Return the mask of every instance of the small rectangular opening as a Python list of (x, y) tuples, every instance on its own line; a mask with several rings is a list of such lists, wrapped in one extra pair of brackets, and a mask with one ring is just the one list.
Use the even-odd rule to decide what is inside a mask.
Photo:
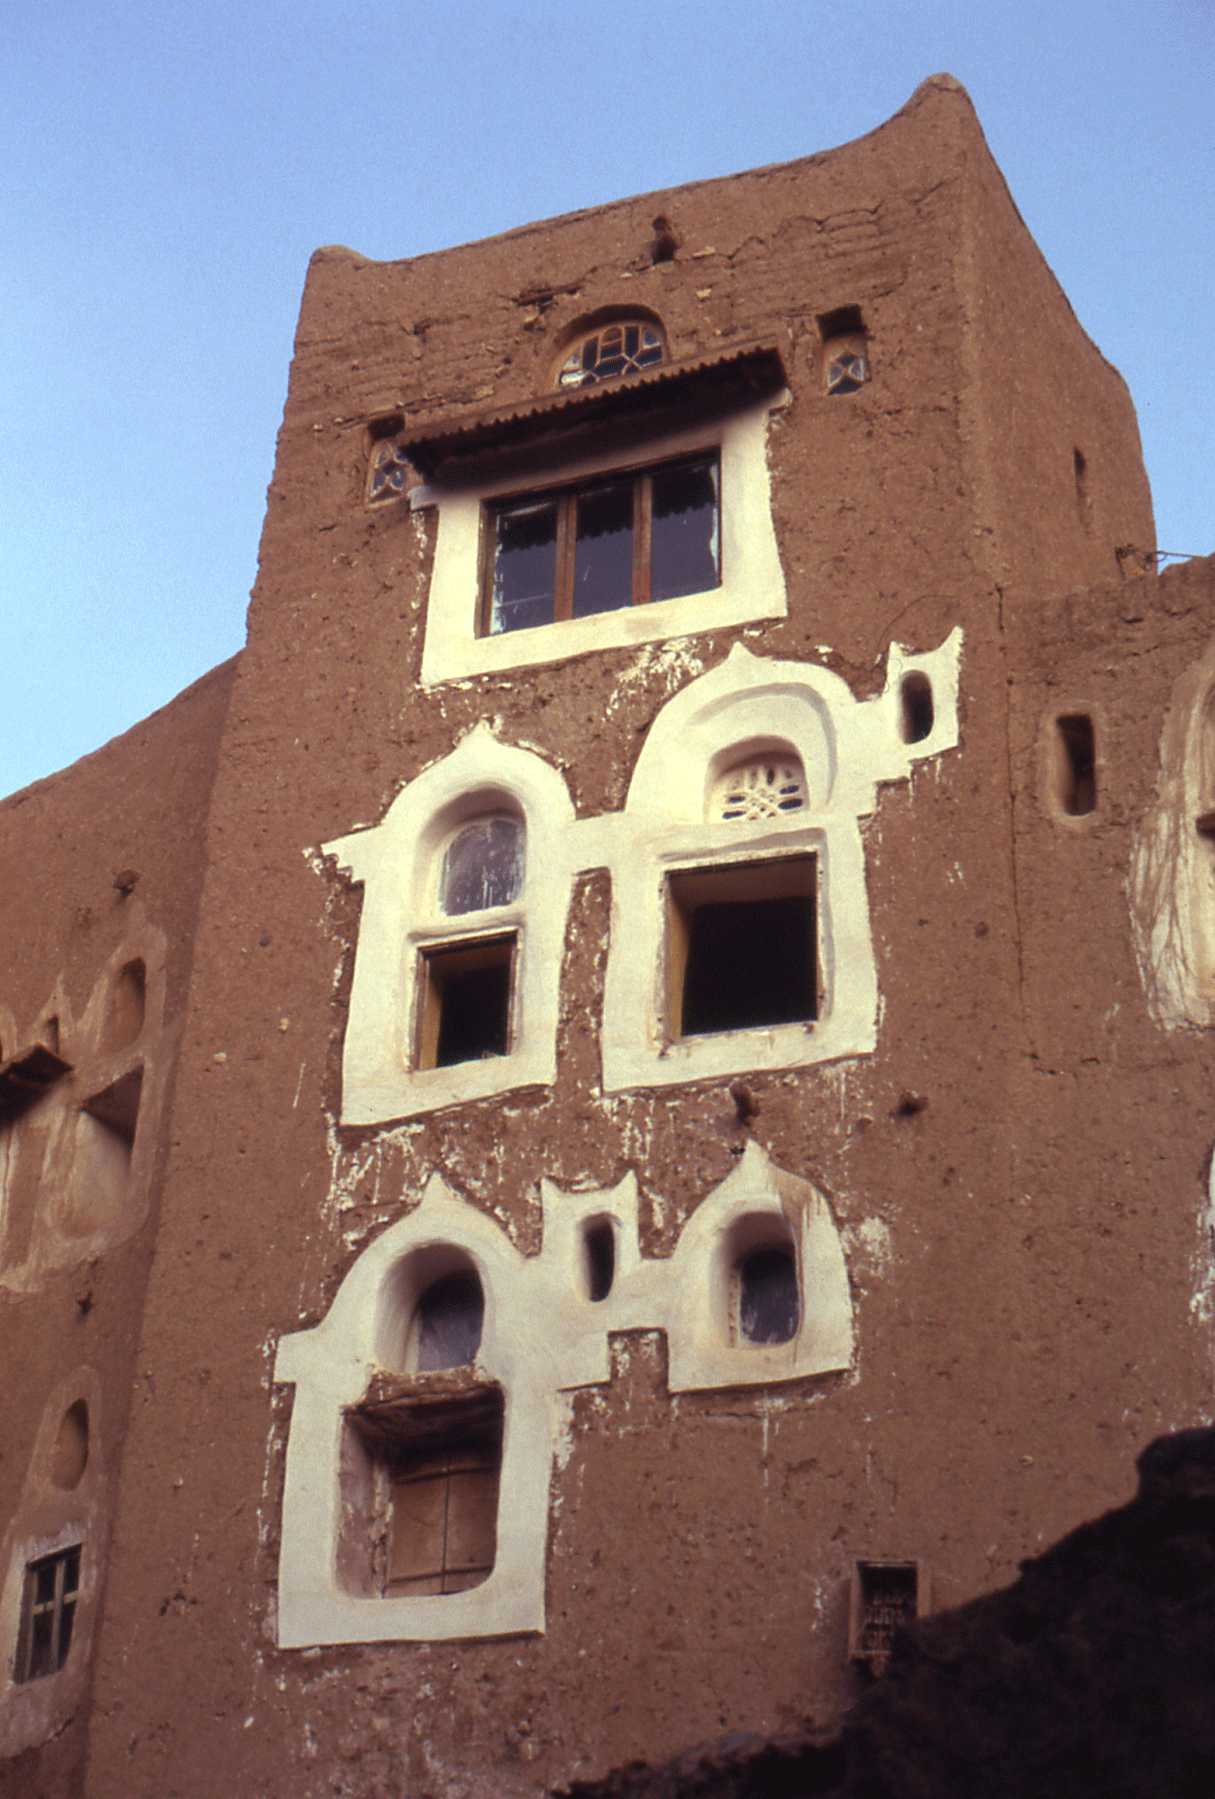
[(897, 1631), (931, 1610), (930, 1576), (926, 1565), (917, 1562), (858, 1561), (854, 1567), (850, 1600), (849, 1651), (851, 1661), (867, 1665), (871, 1673), (879, 1675), (886, 1671)]
[(419, 1068), (444, 1067), (509, 1053), (516, 937), (512, 934), (422, 953), (423, 970)]
[(817, 861), (813, 854), (767, 862), (676, 872), (669, 877), (668, 1028), (672, 1038), (794, 1023), (811, 1023), (819, 1016), (817, 933)]
[(1092, 720), (1088, 715), (1063, 715), (1057, 719), (1059, 800), (1062, 809), (1067, 816), (1087, 816), (1096, 809), (1095, 741)]

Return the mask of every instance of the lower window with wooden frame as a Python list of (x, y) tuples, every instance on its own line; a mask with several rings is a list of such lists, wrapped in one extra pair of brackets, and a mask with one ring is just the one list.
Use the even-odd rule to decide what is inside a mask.
[(498, 1505), (503, 1441), (504, 1395), (499, 1386), (481, 1383), (461, 1391), (427, 1396), (416, 1393), (366, 1403), (348, 1412), (343, 1476), (346, 1540), (339, 1548), (339, 1567), (348, 1590), (389, 1597), (453, 1594), (479, 1585), (491, 1574), (496, 1558)]
[(79, 1587), (81, 1544), (76, 1544), (31, 1562), (26, 1566), (17, 1652), (14, 1664), (14, 1681), (19, 1685), (57, 1673), (66, 1662), (70, 1647)]
[(495, 635), (711, 590), (721, 585), (719, 458), (716, 453), (594, 479), (570, 488), (495, 502), (486, 515), (481, 635)]

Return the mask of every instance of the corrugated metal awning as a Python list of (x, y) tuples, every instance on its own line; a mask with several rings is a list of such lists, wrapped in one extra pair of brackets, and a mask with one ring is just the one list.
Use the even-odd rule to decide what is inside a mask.
[(710, 356), (663, 364), (628, 377), (553, 392), (537, 399), (468, 416), (456, 422), (436, 422), (417, 427), (397, 439), (416, 469), (429, 478), (448, 458), (518, 445), (551, 429), (640, 416), (659, 408), (687, 400), (719, 399), (723, 404), (783, 389), (787, 379), (781, 352), (774, 341), (741, 344)]

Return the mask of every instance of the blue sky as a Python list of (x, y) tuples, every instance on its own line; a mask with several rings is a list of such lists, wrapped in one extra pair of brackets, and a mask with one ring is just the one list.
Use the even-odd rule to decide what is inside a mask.
[(1215, 541), (1215, 0), (996, 7), (969, 0), (820, 3), (627, 0), (597, 8), (448, 0), (440, 7), (277, 0), (47, 0), (38, 9), (0, 0), (0, 108), (8, 169), (0, 298), (6, 353), (0, 363), (0, 669), (0, 793), (11, 791), (98, 747), (240, 647), (304, 272), (317, 245), (342, 242), (372, 258), (403, 258), (629, 194), (797, 157), (856, 137), (891, 116), (927, 74), (947, 69), (966, 85), (1017, 203), (1090, 335), (1127, 378), (1137, 406), (1163, 550), (1208, 554)]

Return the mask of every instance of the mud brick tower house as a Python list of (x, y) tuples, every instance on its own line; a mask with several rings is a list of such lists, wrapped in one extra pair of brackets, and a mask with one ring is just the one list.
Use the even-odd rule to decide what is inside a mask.
[(0, 1325), (5, 1373), (0, 1481), (0, 1794), (99, 1799), (535, 1793), (731, 1730), (835, 1719), (881, 1666), (896, 1621), (1003, 1585), (1022, 1557), (1129, 1495), (1131, 1455), (1157, 1433), (1211, 1416), (1212, 1310), (1208, 1177), (1215, 1132), (1215, 582), (1208, 562), (1156, 576), (1151, 503), (1127, 389), (1086, 336), (1018, 216), (962, 89), (937, 76), (870, 137), (804, 161), (633, 200), (399, 264), (323, 249), (309, 269), (244, 651), (123, 738), (0, 805)]

